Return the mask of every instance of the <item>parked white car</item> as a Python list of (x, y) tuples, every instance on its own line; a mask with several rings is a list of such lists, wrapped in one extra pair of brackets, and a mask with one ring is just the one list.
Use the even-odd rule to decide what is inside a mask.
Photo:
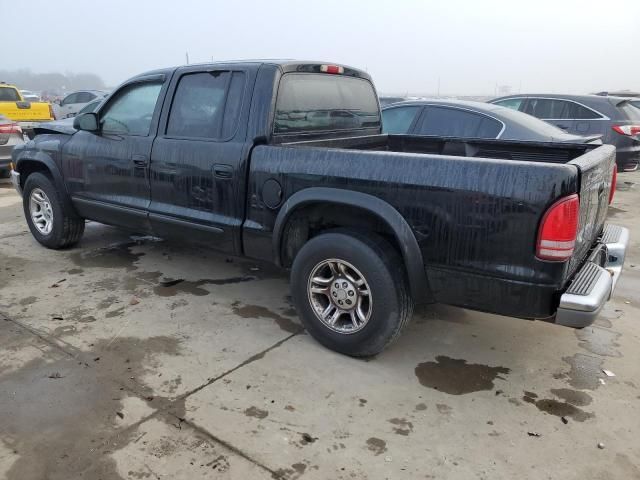
[(61, 119), (73, 117), (85, 106), (89, 103), (97, 99), (101, 99), (107, 96), (107, 92), (96, 90), (83, 90), (81, 91), (77, 91), (69, 94), (61, 101), (59, 105), (54, 105), (54, 114), (56, 119)]

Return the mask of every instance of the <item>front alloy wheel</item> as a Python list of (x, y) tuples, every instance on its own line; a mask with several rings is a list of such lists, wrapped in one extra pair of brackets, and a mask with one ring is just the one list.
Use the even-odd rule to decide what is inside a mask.
[(45, 192), (41, 188), (36, 188), (31, 191), (29, 198), (29, 208), (31, 217), (33, 224), (42, 235), (49, 235), (53, 227), (53, 211), (51, 202)]

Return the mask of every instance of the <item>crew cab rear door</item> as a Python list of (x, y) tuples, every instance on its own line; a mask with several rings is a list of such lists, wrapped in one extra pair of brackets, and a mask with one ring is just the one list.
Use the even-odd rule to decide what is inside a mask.
[(244, 213), (247, 159), (250, 146), (246, 141), (246, 134), (252, 87), (257, 69), (249, 65), (224, 65), (183, 67), (174, 74), (160, 120), (160, 126), (151, 157), (151, 200), (149, 208), (149, 218), (154, 232), (160, 236), (183, 237), (186, 233), (192, 240), (204, 242), (212, 247), (228, 252), (240, 252), (240, 227)]

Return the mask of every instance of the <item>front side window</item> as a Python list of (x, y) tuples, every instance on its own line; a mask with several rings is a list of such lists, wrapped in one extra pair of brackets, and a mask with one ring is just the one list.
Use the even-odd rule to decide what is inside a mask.
[(182, 77), (177, 87), (172, 104), (166, 132), (167, 136), (216, 139), (228, 138), (234, 133), (241, 106), (244, 87), (244, 72), (215, 71), (187, 74)]
[(278, 134), (297, 133), (311, 133), (380, 127), (380, 116), (377, 96), (371, 83), (364, 79), (337, 75), (305, 73), (288, 73), (281, 78), (278, 94), (274, 124), (274, 132)]
[(161, 83), (138, 83), (126, 87), (117, 94), (116, 98), (112, 100), (105, 110), (101, 117), (102, 131), (106, 133), (129, 135), (145, 136), (149, 134), (152, 119), (162, 85)]
[(392, 134), (404, 134), (408, 133), (412, 123), (422, 107), (418, 106), (407, 106), (403, 107), (390, 108), (382, 111), (382, 117), (383, 133)]
[(486, 116), (463, 110), (452, 108), (428, 106), (418, 128), (418, 133), (422, 135), (450, 136), (472, 138), (497, 138), (502, 128), (502, 124), (495, 120)]
[(522, 98), (513, 98), (509, 99), (506, 99), (494, 102), (493, 103), (501, 106), (515, 110), (519, 110), (522, 104), (523, 100)]

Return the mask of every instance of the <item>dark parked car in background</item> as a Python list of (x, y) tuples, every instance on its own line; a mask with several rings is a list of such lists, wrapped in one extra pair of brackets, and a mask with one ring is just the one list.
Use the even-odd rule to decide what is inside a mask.
[(583, 143), (601, 143), (599, 135), (587, 137), (571, 134), (529, 115), (507, 108), (482, 102), (435, 99), (397, 103), (383, 108), (383, 133), (421, 135), (452, 136), (466, 138), (477, 138), (548, 142)]
[(11, 152), (14, 146), (20, 144), (24, 143), (23, 133), (21, 127), (16, 123), (2, 115), (0, 115), (0, 177), (4, 177), (7, 176), (9, 170), (11, 159)]
[(604, 143), (616, 146), (616, 161), (620, 170), (627, 171), (633, 171), (637, 169), (640, 161), (640, 110), (634, 104), (630, 98), (595, 95), (582, 95), (527, 94), (523, 95), (514, 95), (495, 99), (490, 102), (529, 114), (555, 125), (570, 133), (581, 135), (601, 134)]

